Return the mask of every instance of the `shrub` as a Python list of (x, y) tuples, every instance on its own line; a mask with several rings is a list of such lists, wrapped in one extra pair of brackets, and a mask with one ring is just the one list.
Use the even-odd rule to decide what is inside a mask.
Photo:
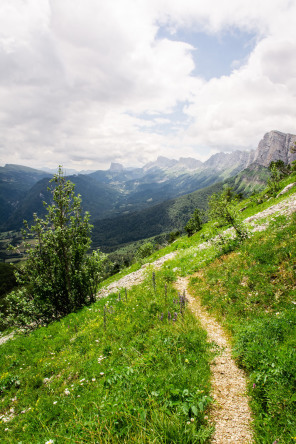
[(202, 221), (201, 212), (199, 209), (195, 209), (195, 210), (192, 216), (189, 220), (184, 228), (187, 233), (188, 237), (192, 236), (195, 233), (201, 230), (203, 222)]

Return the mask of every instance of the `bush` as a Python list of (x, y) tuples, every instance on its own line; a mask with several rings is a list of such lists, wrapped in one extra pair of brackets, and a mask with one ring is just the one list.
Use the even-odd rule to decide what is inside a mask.
[(203, 222), (202, 223), (201, 213), (199, 209), (195, 209), (195, 210), (192, 216), (184, 228), (187, 233), (188, 237), (192, 236), (195, 233), (201, 230)]
[(137, 251), (137, 257), (140, 259), (142, 259), (149, 256), (153, 253), (154, 248), (152, 243), (150, 242), (144, 243), (146, 244), (141, 245)]

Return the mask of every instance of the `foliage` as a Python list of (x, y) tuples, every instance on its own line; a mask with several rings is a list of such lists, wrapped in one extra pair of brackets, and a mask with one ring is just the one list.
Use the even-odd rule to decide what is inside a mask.
[(233, 227), (239, 240), (244, 240), (247, 236), (247, 231), (243, 224), (238, 212), (237, 207), (238, 198), (233, 193), (231, 187), (226, 187), (222, 192), (213, 194), (209, 200), (209, 214), (211, 219), (218, 222), (219, 226), (228, 225)]
[(271, 173), (270, 177), (268, 180), (268, 186), (270, 190), (271, 193), (276, 193), (279, 191), (280, 187), (280, 182), (285, 176), (289, 175), (291, 171), (291, 167), (289, 164), (287, 165), (281, 160), (276, 160), (278, 161), (274, 161), (270, 162), (269, 167), (268, 167)]
[(167, 239), (168, 243), (173, 243), (177, 238), (181, 236), (181, 231), (177, 230), (170, 232)]
[[(28, 259), (22, 265), (17, 274), (17, 280), (23, 288), (11, 294), (8, 300), (9, 312), (7, 322), (23, 326), (52, 321), (80, 308), (89, 303), (94, 301), (97, 286), (101, 278), (101, 268), (104, 257), (97, 251), (90, 256), (86, 256), (90, 246), (90, 233), (89, 214), (82, 215), (80, 196), (75, 196), (73, 183), (66, 181), (61, 168), (51, 181), (56, 186), (52, 190), (53, 205), (47, 205), (47, 216), (42, 220), (34, 213), (34, 224), (30, 228), (27, 223), (24, 235), (26, 239), (35, 238), (35, 244), (26, 243)], [(28, 318), (31, 314), (32, 320), (28, 324)]]
[(249, 391), (252, 401), (256, 434), (256, 442), (290, 442), (296, 435), (296, 388), (295, 384), (296, 362), (295, 336), (296, 332), (296, 294), (295, 290), (296, 268), (296, 215), (289, 223), (283, 215), (273, 220), (266, 232), (259, 232), (242, 244), (239, 249), (214, 261), (200, 272), (198, 277), (192, 279), (192, 287), (195, 293), (199, 295), (210, 311), (216, 314), (233, 335), (234, 350), (239, 363), (250, 375)]
[(184, 228), (188, 236), (189, 237), (193, 235), (195, 233), (201, 230), (203, 224), (201, 211), (197, 208), (198, 209), (195, 209), (193, 214), (187, 223)]
[(13, 289), (16, 285), (15, 270), (15, 266), (5, 263), (0, 263), (0, 301), (3, 296), (4, 295)]
[(58, 322), (36, 330), (28, 336), (21, 336), (1, 346), (0, 371), (1, 407), (0, 442), (30, 442), (43, 443), (51, 439), (57, 444), (67, 442), (119, 442), (124, 443), (163, 442), (191, 444), (208, 442), (212, 429), (207, 420), (208, 408), (211, 401), (209, 394), (210, 360), (212, 355), (205, 335), (189, 310), (180, 307), (178, 296), (172, 286), (166, 273), (155, 273), (155, 289), (150, 271), (144, 283), (125, 293), (109, 295), (107, 299), (101, 299), (90, 307), (69, 315)]
[(137, 251), (137, 254), (136, 254), (139, 259), (142, 259), (151, 255), (154, 249), (154, 247), (152, 243), (151, 242), (147, 242), (140, 246)]
[[(201, 230), (189, 238), (184, 236), (162, 250), (153, 253), (153, 259), (172, 251), (179, 252), (176, 257), (164, 265), (162, 271), (154, 273), (147, 267), (147, 281), (128, 291), (120, 291), (50, 325), (36, 330), (28, 336), (20, 336), (2, 346), (0, 361), (0, 388), (2, 392), (0, 438), (4, 442), (44, 442), (52, 439), (57, 444), (64, 442), (131, 442), (204, 443), (210, 440), (211, 428), (206, 419), (211, 400), (209, 396), (209, 361), (212, 356), (205, 335), (189, 310), (185, 309), (172, 285), (177, 275), (187, 275), (199, 270), (198, 275), (192, 279), (193, 290), (226, 327), (231, 337), (237, 361), (248, 372), (250, 380), (249, 389), (253, 412), (255, 433), (254, 443), (289, 442), (296, 437), (295, 366), (296, 302), (295, 283), (296, 257), (295, 216), (291, 223), (282, 217), (269, 217), (270, 227), (266, 232), (257, 232), (243, 242), (232, 243), (231, 235), (225, 239), (225, 245), (230, 245), (229, 252), (222, 255), (217, 246), (217, 231), (213, 222), (205, 223)], [(249, 200), (237, 204), (235, 211), (244, 208), (244, 216), (250, 216), (293, 194), (291, 189), (285, 197), (273, 198), (256, 207)], [(120, 277), (140, 267), (135, 263), (130, 269), (121, 271)], [(294, 178), (288, 177), (279, 183), (282, 189)], [(104, 285), (119, 278), (113, 275)]]
[(92, 235), (93, 244), (95, 247), (99, 246), (104, 252), (110, 252), (130, 243), (149, 238), (165, 233), (178, 230), (182, 230), (196, 207), (206, 211), (208, 197), (215, 192), (222, 190), (222, 182), (184, 196), (155, 205), (151, 208), (146, 209), (129, 214), (122, 215), (111, 219), (97, 220), (93, 223), (94, 227)]
[[(7, 305), (6, 296), (17, 284), (15, 276), (15, 268), (13, 265), (5, 263), (0, 263), (0, 312), (5, 316), (7, 312)], [(4, 329), (5, 328), (0, 319), (0, 331)]]

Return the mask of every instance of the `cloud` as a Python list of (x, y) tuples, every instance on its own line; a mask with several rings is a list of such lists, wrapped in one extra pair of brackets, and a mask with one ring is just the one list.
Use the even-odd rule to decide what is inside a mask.
[[(68, 167), (85, 168), (107, 167), (110, 161), (119, 161), (129, 165), (153, 160), (159, 154), (175, 157), (188, 156), (203, 158), (213, 150), (254, 147), (265, 132), (274, 129), (295, 133), (295, 112), (294, 99), (296, 91), (295, 30), (293, 21), (296, 11), (295, 3), (287, 0), (264, 0), (260, 2), (236, 0), (209, 0), (205, 2), (193, 0), (62, 0), (2, 0), (0, 6), (0, 126), (1, 130), (0, 163), (21, 163), (38, 167), (45, 165), (52, 167), (62, 164)], [(172, 38), (185, 28), (187, 33), (204, 32), (218, 37), (224, 33), (234, 33), (237, 29), (253, 35), (256, 45), (244, 62), (233, 63), (233, 69), (230, 75), (205, 80), (197, 76), (195, 70), (198, 56), (192, 43)], [(160, 28), (167, 29), (166, 37), (160, 37)]]

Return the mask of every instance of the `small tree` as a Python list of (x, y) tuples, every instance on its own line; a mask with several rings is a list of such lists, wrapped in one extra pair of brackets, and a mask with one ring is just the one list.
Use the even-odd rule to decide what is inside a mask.
[(51, 190), (53, 198), (53, 203), (47, 206), (47, 216), (43, 219), (38, 218), (37, 214), (34, 214), (34, 223), (30, 228), (25, 221), (26, 229), (22, 231), (26, 240), (25, 244), (27, 259), (17, 274), (18, 281), (22, 286), (21, 295), (17, 292), (9, 297), (12, 312), (14, 301), (18, 312), (22, 312), (22, 305), (27, 314), (21, 323), (27, 323), (31, 313), (33, 322), (45, 323), (74, 311), (95, 300), (95, 293), (101, 276), (102, 264), (104, 257), (98, 251), (89, 256), (87, 254), (91, 242), (90, 238), (91, 228), (89, 221), (89, 214), (82, 215), (81, 200), (80, 196), (74, 196), (74, 184), (66, 180), (60, 166), (58, 172), (51, 181), (56, 186)]
[(151, 242), (147, 242), (139, 247), (137, 251), (136, 255), (139, 259), (143, 259), (146, 257), (150, 256), (153, 252), (154, 248), (152, 243)]
[(236, 233), (239, 240), (244, 240), (247, 236), (247, 231), (241, 219), (237, 210), (237, 205), (238, 199), (236, 195), (234, 195), (231, 188), (227, 187), (220, 193), (216, 193), (211, 196), (209, 200), (209, 214), (211, 219), (218, 222), (220, 226), (229, 225), (233, 227)]
[(271, 192), (273, 193), (277, 193), (277, 192), (280, 188), (280, 182), (283, 178), (291, 173), (291, 167), (288, 163), (287, 166), (282, 160), (278, 160), (276, 161), (271, 161), (268, 167), (271, 173), (270, 177), (268, 180), (268, 186)]
[(184, 228), (187, 233), (188, 237), (192, 236), (195, 233), (201, 230), (203, 222), (202, 221), (202, 217), (201, 212), (199, 209), (195, 209), (193, 214), (192, 216), (187, 223)]

